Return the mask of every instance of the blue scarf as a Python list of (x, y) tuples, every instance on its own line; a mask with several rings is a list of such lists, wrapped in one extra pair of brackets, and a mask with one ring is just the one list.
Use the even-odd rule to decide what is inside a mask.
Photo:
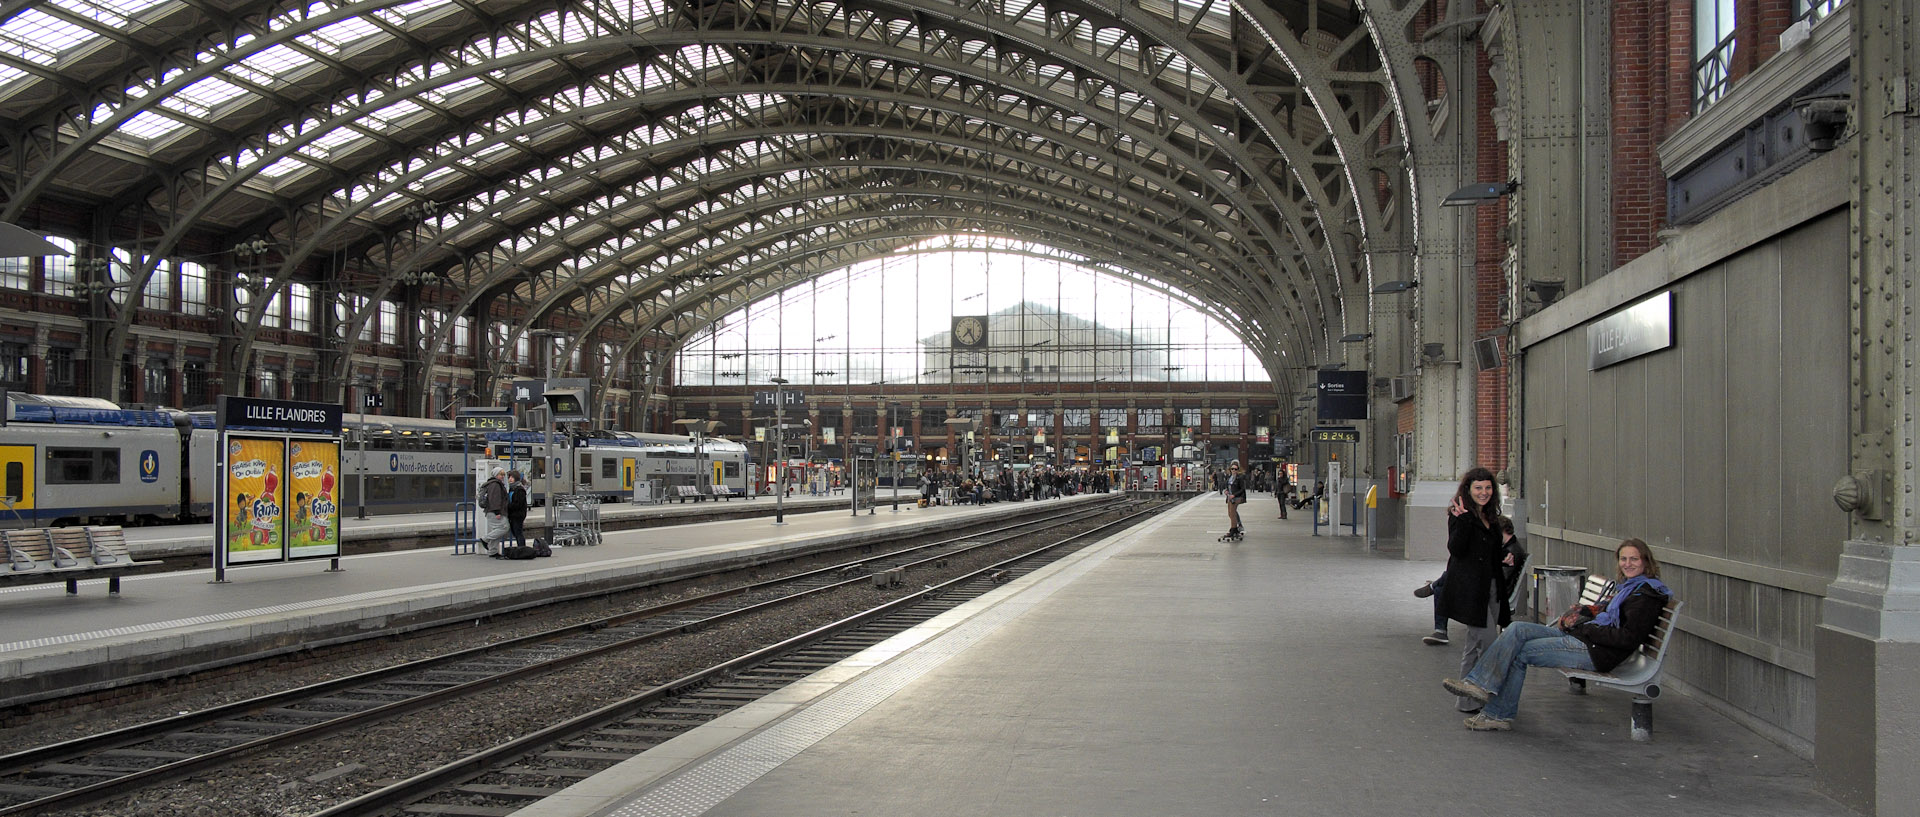
[(1620, 625), (1619, 612), (1625, 600), (1642, 586), (1649, 586), (1663, 595), (1671, 597), (1671, 590), (1658, 579), (1642, 575), (1628, 580), (1621, 584), (1609, 602), (1605, 610), (1599, 613), (1593, 620), (1595, 625), (1616, 627)]

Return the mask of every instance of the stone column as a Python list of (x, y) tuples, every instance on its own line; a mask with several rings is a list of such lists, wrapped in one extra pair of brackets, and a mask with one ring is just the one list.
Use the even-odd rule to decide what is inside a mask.
[(1916, 548), (1916, 412), (1920, 412), (1920, 375), (1911, 367), (1920, 356), (1915, 330), (1912, 256), (1920, 249), (1920, 218), (1910, 205), (1920, 163), (1920, 121), (1912, 117), (1920, 57), (1910, 45), (1920, 41), (1920, 11), (1904, 0), (1853, 0), (1839, 13), (1852, 13), (1854, 95), (1848, 113), (1854, 154), (1852, 226), (1851, 472), (1836, 485), (1835, 499), (1853, 515), (1835, 582), (1828, 589), (1815, 639), (1816, 685), (1815, 763), (1821, 787), (1850, 807), (1875, 815), (1910, 814), (1920, 795), (1920, 675), (1920, 554)]

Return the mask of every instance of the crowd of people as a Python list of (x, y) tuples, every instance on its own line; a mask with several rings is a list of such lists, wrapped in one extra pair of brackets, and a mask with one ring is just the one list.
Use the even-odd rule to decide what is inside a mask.
[(964, 504), (984, 504), (994, 502), (1055, 498), (1087, 493), (1106, 493), (1112, 489), (1111, 479), (1105, 470), (1090, 468), (1060, 468), (1044, 465), (1019, 470), (1002, 468), (992, 475), (965, 473), (954, 465), (929, 469), (923, 473), (920, 486), (921, 500), (930, 505), (943, 496), (942, 489), (953, 488), (952, 500)]

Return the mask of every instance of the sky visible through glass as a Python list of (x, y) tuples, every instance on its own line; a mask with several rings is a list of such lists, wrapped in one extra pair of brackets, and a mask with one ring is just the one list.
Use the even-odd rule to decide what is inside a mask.
[[(780, 376), (795, 384), (842, 385), (1124, 381), (1268, 381), (1266, 369), (1230, 330), (1174, 296), (1047, 248), (995, 239), (950, 236), (821, 276), (726, 316), (688, 342), (674, 364), (679, 385), (758, 385)], [(989, 352), (980, 356), (949, 355), (948, 334), (953, 316), (990, 315)]]

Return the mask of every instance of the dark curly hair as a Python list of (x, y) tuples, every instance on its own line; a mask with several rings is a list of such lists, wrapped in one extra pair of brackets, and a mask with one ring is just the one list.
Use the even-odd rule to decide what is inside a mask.
[[(1500, 496), (1497, 482), (1492, 472), (1484, 467), (1476, 466), (1465, 472), (1458, 487), (1455, 498), (1472, 514), (1484, 524), (1490, 527), (1494, 524), (1494, 518), (1499, 515)], [(1487, 506), (1478, 506), (1474, 501), (1471, 494), (1471, 484), (1478, 481), (1488, 481), (1493, 490)]]

